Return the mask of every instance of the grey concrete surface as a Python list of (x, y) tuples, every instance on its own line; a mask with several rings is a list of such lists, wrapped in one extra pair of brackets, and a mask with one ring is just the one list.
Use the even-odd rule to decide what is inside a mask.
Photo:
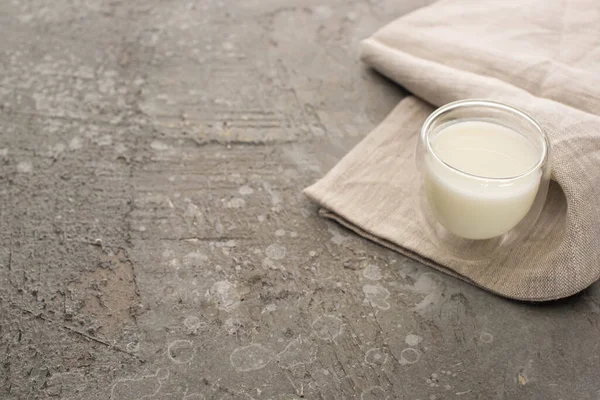
[(523, 304), (498, 298), (361, 239), (318, 216), (316, 208), (301, 196), (301, 189), (319, 177), (384, 117), (406, 93), (359, 64), (357, 42), (385, 23), (428, 2), (415, 0), (220, 0), (2, 0), (0, 10), (0, 399), (248, 399), (421, 399), (498, 399), (583, 400), (600, 398), (600, 285), (572, 298), (546, 305)]

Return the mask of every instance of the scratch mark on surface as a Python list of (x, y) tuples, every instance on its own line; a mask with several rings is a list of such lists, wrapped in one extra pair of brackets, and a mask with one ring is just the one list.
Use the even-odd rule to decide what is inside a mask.
[[(137, 360), (143, 364), (147, 361), (128, 351), (101, 339), (95, 337), (87, 334), (69, 326), (58, 322), (54, 320), (50, 319), (41, 313), (36, 313), (32, 311), (22, 307), (12, 302), (7, 301), (8, 304), (17, 309), (36, 318), (53, 325), (57, 325), (61, 328), (80, 336), (88, 340), (105, 346), (112, 350), (126, 354)], [(1, 300), (6, 301), (6, 300), (0, 297)]]

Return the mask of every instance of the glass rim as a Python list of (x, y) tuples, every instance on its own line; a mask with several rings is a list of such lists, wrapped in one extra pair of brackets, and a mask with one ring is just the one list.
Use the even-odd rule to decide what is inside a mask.
[[(477, 99), (467, 99), (456, 101), (443, 105), (430, 114), (423, 124), (421, 131), (421, 135), (426, 143), (427, 149), (434, 157), (438, 161), (444, 166), (455, 172), (468, 177), (482, 180), (498, 182), (507, 182), (522, 178), (536, 171), (541, 168), (547, 159), (550, 145), (549, 140), (545, 132), (537, 122), (527, 113), (507, 104), (496, 101)], [(499, 178), (483, 176), (469, 173), (461, 170), (447, 163), (440, 158), (432, 148), (429, 135), (430, 128), (433, 122), (442, 114), (456, 109), (474, 107), (476, 106), (487, 107), (507, 112), (517, 116), (525, 121), (532, 126), (542, 139), (542, 149), (539, 159), (530, 169), (521, 174), (509, 177), (503, 177)]]

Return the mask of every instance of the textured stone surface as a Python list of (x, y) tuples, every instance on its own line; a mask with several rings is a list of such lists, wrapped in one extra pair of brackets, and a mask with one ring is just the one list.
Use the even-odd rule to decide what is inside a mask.
[(358, 42), (386, 22), (428, 2), (391, 0), (315, 1), (293, 0), (197, 1), (131, 0), (7, 0), (0, 2), (0, 209), (0, 396), (4, 399), (317, 399), (598, 399), (600, 395), (600, 285), (565, 301), (539, 306), (502, 300), (369, 243), (318, 217), (315, 207), (302, 197), (301, 189), (318, 178), (387, 114), (404, 92), (365, 68), (357, 61)]

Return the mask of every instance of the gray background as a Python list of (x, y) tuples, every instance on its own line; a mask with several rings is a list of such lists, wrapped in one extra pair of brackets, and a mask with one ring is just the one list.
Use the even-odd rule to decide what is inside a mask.
[(0, 399), (288, 399), (600, 399), (600, 285), (572, 298), (543, 306), (503, 300), (372, 244), (318, 217), (316, 207), (301, 196), (301, 189), (319, 178), (389, 112), (405, 93), (358, 62), (358, 42), (389, 21), (429, 2), (412, 0), (308, 0), (187, 1), (146, 0), (2, 0), (0, 10)]

